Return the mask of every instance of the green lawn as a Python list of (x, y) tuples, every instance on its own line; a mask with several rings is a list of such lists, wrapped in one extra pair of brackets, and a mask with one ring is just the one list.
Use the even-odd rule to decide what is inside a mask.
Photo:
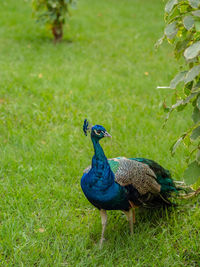
[(112, 140), (101, 141), (107, 157), (125, 156), (130, 157), (142, 156), (153, 159), (172, 171), (175, 179), (181, 179), (185, 166), (186, 151), (183, 146), (178, 149), (173, 159), (169, 151), (170, 145), (191, 122), (186, 110), (184, 114), (174, 113), (166, 128), (162, 129), (165, 115), (161, 107), (162, 101), (170, 92), (166, 90), (156, 90), (157, 85), (166, 86), (176, 73), (179, 65), (174, 61), (171, 48), (166, 44), (157, 51), (153, 50), (156, 40), (161, 37), (164, 26), (163, 17), (164, 2), (160, 0), (80, 0), (77, 9), (72, 11), (73, 16), (65, 27), (65, 36), (63, 42), (55, 46), (48, 30), (35, 23), (31, 16), (31, 2), (23, 0), (10, 0), (1, 2), (0, 11), (1, 22), (0, 29), (0, 207), (0, 266), (7, 266), (176, 266), (200, 266), (200, 237), (198, 233), (200, 226), (199, 202), (179, 201), (180, 207), (170, 211), (137, 210), (133, 237), (129, 236), (129, 226), (121, 212), (109, 212), (109, 220), (106, 235), (107, 241), (101, 251), (98, 246), (101, 229), (99, 212), (85, 199), (80, 187), (82, 172), (90, 163), (93, 153), (91, 140), (83, 135), (82, 128), (83, 121), (85, 117), (93, 124), (102, 124), (113, 136)]

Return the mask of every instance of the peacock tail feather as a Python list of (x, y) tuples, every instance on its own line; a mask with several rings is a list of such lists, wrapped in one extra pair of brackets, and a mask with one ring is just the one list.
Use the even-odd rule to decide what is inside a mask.
[[(164, 168), (155, 161), (144, 158), (129, 158), (129, 160), (139, 162), (148, 165), (155, 175), (156, 182), (160, 185), (160, 193), (156, 195), (152, 195), (151, 193), (143, 194), (142, 196), (132, 191), (134, 191), (131, 186), (126, 186), (130, 196), (137, 195), (137, 199), (141, 199), (143, 206), (150, 207), (156, 207), (161, 205), (165, 205), (169, 206), (174, 205), (169, 199), (176, 198), (189, 198), (197, 195), (199, 192), (193, 190), (190, 186), (185, 186), (184, 182), (176, 181), (172, 179), (170, 171)], [(117, 172), (122, 164), (127, 160), (125, 157), (119, 157), (108, 160), (111, 169), (116, 176)], [(126, 164), (126, 172), (128, 166), (129, 168), (128, 172), (135, 165), (131, 165), (127, 166)], [(126, 175), (124, 171), (123, 175)], [(142, 203), (136, 203), (139, 205)], [(137, 184), (135, 187), (137, 188)], [(182, 191), (182, 193), (179, 192)]]
[(143, 163), (148, 165), (153, 171), (156, 175), (157, 181), (161, 186), (161, 192), (178, 192), (180, 189), (177, 187), (176, 186), (173, 179), (172, 180), (171, 174), (168, 170), (162, 167), (162, 166), (155, 162), (155, 161), (144, 158), (132, 158), (130, 159), (135, 160)]

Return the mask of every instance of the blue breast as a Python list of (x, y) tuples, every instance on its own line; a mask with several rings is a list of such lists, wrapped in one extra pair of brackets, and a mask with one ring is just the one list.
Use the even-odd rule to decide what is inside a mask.
[[(102, 160), (97, 162), (93, 162), (93, 166), (98, 166), (97, 168), (93, 167), (87, 174), (84, 174), (81, 180), (81, 186), (84, 193), (88, 200), (96, 207), (100, 209), (111, 210), (128, 210), (130, 205), (127, 198), (127, 194), (126, 189), (118, 184), (114, 180), (114, 174), (111, 170), (109, 164), (102, 164)], [(101, 169), (100, 167), (101, 164)]]

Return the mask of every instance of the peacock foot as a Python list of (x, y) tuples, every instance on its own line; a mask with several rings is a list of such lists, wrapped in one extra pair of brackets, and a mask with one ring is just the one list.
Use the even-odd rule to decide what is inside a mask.
[(101, 238), (99, 245), (100, 250), (103, 246), (104, 241), (106, 241), (106, 239), (105, 238)]

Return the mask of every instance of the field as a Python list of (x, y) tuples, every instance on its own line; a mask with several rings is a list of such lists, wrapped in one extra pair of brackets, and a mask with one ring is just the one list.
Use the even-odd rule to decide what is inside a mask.
[(163, 16), (164, 2), (159, 0), (80, 0), (76, 9), (71, 11), (72, 16), (65, 26), (64, 40), (61, 44), (54, 45), (49, 31), (33, 20), (31, 12), (31, 1), (10, 0), (1, 2), (0, 13), (1, 20), (0, 33), (0, 212), (0, 266), (146, 266), (200, 266), (200, 214), (198, 201), (178, 201), (179, 206), (170, 210), (137, 210), (133, 237), (129, 235), (128, 224), (122, 212), (109, 212), (108, 225), (105, 236), (107, 240), (101, 251), (98, 246), (101, 230), (100, 213), (85, 199), (80, 187), (80, 180), (84, 169), (90, 164), (93, 153), (92, 145), (89, 137), (84, 137), (82, 126), (85, 117), (93, 124), (102, 124), (113, 137), (112, 140), (103, 140), (102, 145), (107, 157), (125, 156), (130, 157), (147, 157), (155, 160), (170, 170), (176, 179), (181, 179), (186, 163), (187, 150), (182, 146), (178, 149), (176, 155), (172, 157), (169, 150), (171, 145), (191, 122), (187, 108), (183, 117), (178, 113), (174, 113), (164, 129), (162, 127), (165, 116), (162, 106), (162, 100), (170, 94), (170, 90), (157, 90), (156, 86), (167, 86), (179, 67), (173, 58), (172, 49), (166, 43), (156, 51), (153, 44), (161, 37), (164, 27)]

